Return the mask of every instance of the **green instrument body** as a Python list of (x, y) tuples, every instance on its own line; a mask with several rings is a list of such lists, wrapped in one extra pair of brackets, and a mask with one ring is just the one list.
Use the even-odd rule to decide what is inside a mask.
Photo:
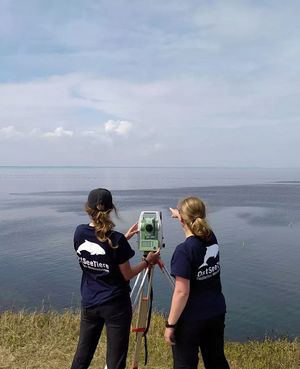
[(139, 250), (143, 252), (158, 251), (156, 250), (162, 246), (162, 231), (161, 212), (155, 211), (142, 211), (140, 215), (138, 224), (139, 232)]

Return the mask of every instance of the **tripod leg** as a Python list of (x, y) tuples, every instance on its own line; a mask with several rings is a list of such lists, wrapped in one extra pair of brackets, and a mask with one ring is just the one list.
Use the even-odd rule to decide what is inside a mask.
[(132, 305), (134, 309), (137, 304), (138, 300), (141, 294), (146, 281), (147, 276), (148, 272), (148, 270), (147, 268), (144, 272), (144, 275), (141, 283), (136, 296), (134, 301)]
[(166, 278), (169, 282), (173, 290), (175, 286), (175, 282), (173, 278), (165, 267), (164, 265), (163, 268), (161, 270), (163, 274), (164, 274)]
[(135, 282), (130, 294), (130, 298), (132, 299), (138, 284), (140, 278), (142, 274), (142, 272), (140, 272), (137, 277), (136, 276)]
[(146, 328), (149, 308), (150, 300), (150, 296), (152, 284), (153, 276), (153, 268), (149, 269), (148, 268), (149, 278), (147, 292), (147, 296), (140, 295), (139, 305), (138, 312), (137, 320), (135, 328), (131, 331), (136, 332), (136, 343), (134, 351), (132, 369), (138, 369), (138, 365), (141, 347), (142, 339)]
[(133, 359), (133, 364), (132, 369), (137, 369), (138, 365), (143, 335), (145, 330), (145, 325), (147, 318), (148, 308), (148, 304), (149, 302), (147, 297), (143, 297), (141, 296), (139, 307), (138, 317), (137, 319), (136, 328), (132, 331), (136, 332), (136, 341)]
[(168, 270), (166, 268), (162, 260), (160, 259), (158, 263), (157, 263), (159, 266), (161, 271), (170, 284), (172, 289), (174, 289), (175, 285), (175, 282), (173, 278), (170, 274)]

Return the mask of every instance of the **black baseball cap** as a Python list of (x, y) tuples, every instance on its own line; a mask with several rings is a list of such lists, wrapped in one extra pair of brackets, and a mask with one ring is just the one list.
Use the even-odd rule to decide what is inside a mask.
[(88, 196), (88, 203), (89, 207), (96, 210), (97, 209), (106, 211), (112, 209), (113, 209), (114, 205), (113, 204), (111, 192), (109, 190), (101, 188), (98, 188), (91, 191)]

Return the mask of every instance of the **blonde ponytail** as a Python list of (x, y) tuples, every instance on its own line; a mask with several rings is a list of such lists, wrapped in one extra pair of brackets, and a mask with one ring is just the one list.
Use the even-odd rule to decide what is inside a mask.
[[(116, 249), (114, 248), (118, 248), (118, 244), (117, 246), (113, 246), (111, 239), (106, 235), (115, 227), (115, 225), (111, 219), (110, 216), (111, 209), (104, 211), (105, 210), (96, 209), (96, 210), (90, 207), (87, 202), (85, 206), (85, 210), (90, 217), (93, 223), (95, 228), (95, 232), (96, 236), (99, 241), (103, 242), (107, 241), (110, 247)], [(114, 209), (116, 211), (115, 206)]]
[(192, 221), (191, 224), (191, 229), (192, 233), (196, 235), (204, 238), (208, 238), (211, 232), (211, 230), (206, 220), (199, 217)]
[(212, 231), (206, 219), (206, 209), (205, 205), (202, 200), (196, 197), (188, 197), (179, 202), (178, 207), (180, 215), (183, 220), (194, 235), (207, 239), (210, 235)]

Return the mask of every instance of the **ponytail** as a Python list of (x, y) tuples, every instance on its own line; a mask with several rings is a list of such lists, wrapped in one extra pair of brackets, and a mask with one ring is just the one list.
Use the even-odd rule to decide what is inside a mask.
[(211, 233), (211, 230), (206, 220), (199, 217), (197, 218), (195, 218), (191, 223), (191, 230), (194, 235), (202, 237), (206, 239), (208, 238)]
[[(90, 217), (94, 225), (95, 229), (95, 233), (98, 240), (102, 242), (106, 242), (107, 241), (110, 247), (114, 249), (119, 247), (118, 246), (113, 246), (111, 239), (106, 235), (115, 227), (115, 225), (111, 219), (110, 216), (112, 209), (106, 210), (107, 211), (91, 208), (87, 203), (85, 206), (85, 210)], [(113, 205), (113, 208), (117, 214), (116, 209)]]
[(179, 202), (178, 206), (179, 212), (181, 217), (192, 233), (196, 236), (203, 237), (205, 240), (209, 237), (212, 231), (206, 219), (206, 209), (205, 205), (202, 200), (196, 197), (189, 197)]

